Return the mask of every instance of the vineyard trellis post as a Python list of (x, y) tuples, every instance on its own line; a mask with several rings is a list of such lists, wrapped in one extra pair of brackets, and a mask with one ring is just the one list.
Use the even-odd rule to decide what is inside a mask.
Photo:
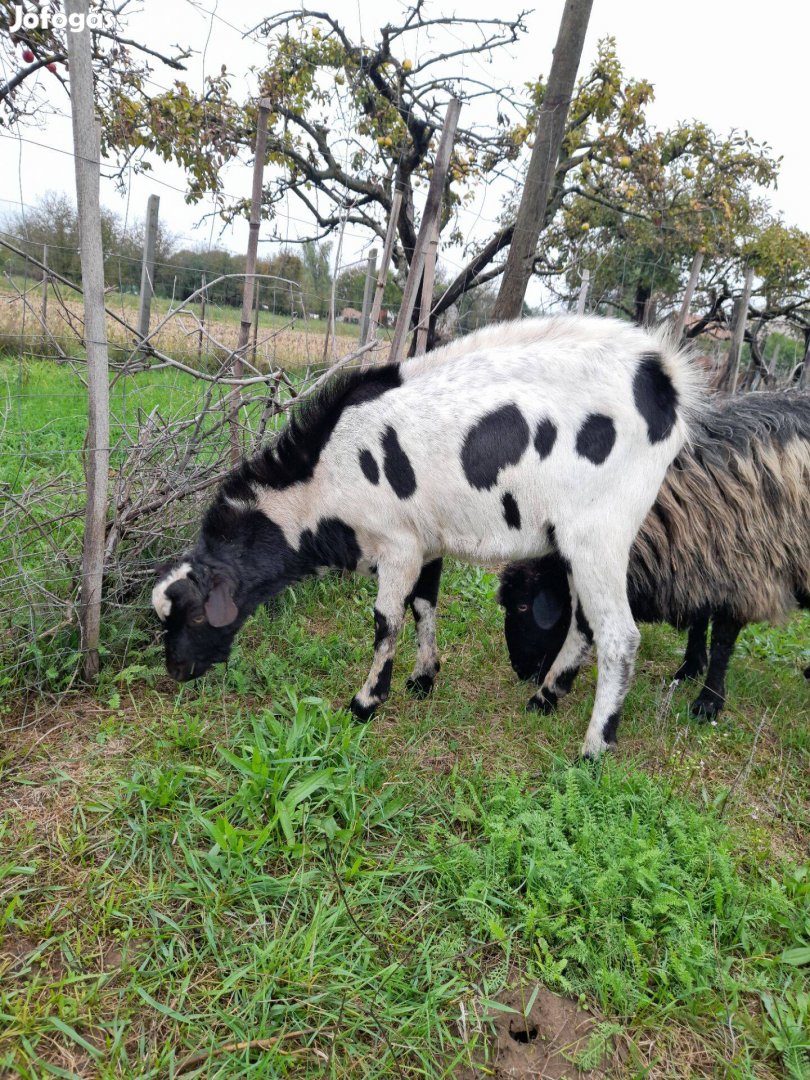
[[(44, 270), (42, 276), (41, 317), (43, 332), (47, 326), (47, 313), (48, 299), (49, 277), (47, 270)], [(47, 269), (48, 263), (48, 246), (46, 242), (43, 246), (43, 264)]]
[(546, 210), (562, 143), (592, 6), (593, 0), (566, 0), (543, 99), (538, 116), (534, 143), (501, 283), (493, 313), (495, 322), (520, 318), (527, 287), (533, 270), (539, 236), (545, 219)]
[(576, 310), (578, 315), (584, 315), (586, 309), (590, 280), (590, 269), (584, 268), (582, 274), (580, 289), (579, 291)]
[(369, 337), (370, 317), (376, 271), (377, 249), (372, 247), (369, 252), (367, 265), (363, 299), (360, 336), (360, 345), (365, 344)]
[(746, 269), (743, 291), (734, 306), (731, 347), (726, 371), (722, 386), (731, 393), (736, 392), (740, 361), (743, 346), (754, 273), (753, 268), (749, 265)]
[(430, 238), (440, 213), (443, 190), (449, 166), (461, 105), (460, 99), (451, 98), (446, 113), (419, 231), (395, 329), (390, 352), (390, 361), (394, 362), (400, 359), (409, 330), (418, 291), (422, 278)]
[(144, 236), (138, 322), (137, 327), (139, 339), (142, 341), (149, 336), (150, 329), (151, 303), (154, 292), (154, 275), (159, 216), (159, 196), (153, 194), (148, 197), (146, 215), (144, 225)]
[(257, 357), (260, 311), (260, 285), (256, 281), (254, 300), (253, 333), (252, 340), (252, 363), (255, 368)]
[(82, 560), (80, 618), (84, 656), (83, 675), (90, 681), (98, 675), (103, 569), (108, 495), (110, 430), (109, 423), (109, 384), (100, 206), (100, 127), (95, 117), (90, 31), (87, 25), (88, 0), (64, 0), (69, 22), (82, 28), (67, 31), (76, 187), (80, 234), (82, 283), (84, 298), (84, 333), (86, 349), (88, 393), (88, 425), (85, 456), (86, 502)]
[(690, 274), (686, 289), (675, 325), (675, 335), (678, 342), (683, 336), (691, 304), (704, 259), (704, 252), (699, 250), (694, 255), (690, 270)]
[(198, 365), (201, 363), (205, 330), (206, 308), (206, 300), (207, 292), (206, 288), (207, 280), (206, 274), (203, 272), (201, 276), (200, 307), (198, 347), (197, 353)]
[(805, 351), (799, 374), (798, 385), (801, 390), (807, 389), (810, 384), (810, 334), (807, 338)]
[[(254, 287), (261, 214), (268, 120), (272, 105), (271, 99), (263, 98), (259, 101), (251, 199), (249, 231), (239, 335), (232, 370), (235, 378), (241, 378), (243, 373), (243, 357), (249, 342), (253, 311)], [(240, 388), (236, 386), (231, 394), (230, 417), (231, 464), (238, 464), (241, 454), (239, 434), (239, 411), (241, 400)]]
[(397, 226), (403, 195), (401, 188), (396, 188), (393, 197), (380, 266), (377, 276), (374, 295), (369, 322), (368, 337), (372, 340), (376, 337), (376, 333), (379, 323), (387, 278), (397, 231)]
[(420, 314), (416, 332), (416, 338), (415, 355), (426, 352), (430, 319), (433, 305), (433, 297), (438, 244), (439, 240), (439, 220), (437, 215), (434, 221), (428, 244), (425, 260), (422, 283)]

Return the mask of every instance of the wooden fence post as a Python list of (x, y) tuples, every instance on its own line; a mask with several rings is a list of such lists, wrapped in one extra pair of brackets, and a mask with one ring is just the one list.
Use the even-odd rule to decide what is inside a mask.
[[(259, 101), (252, 188), (248, 246), (246, 257), (243, 299), (238, 340), (232, 368), (234, 377), (241, 378), (243, 371), (242, 357), (249, 341), (251, 327), (258, 240), (261, 218), (263, 181), (266, 153), (268, 119), (272, 103), (268, 98)], [(237, 385), (230, 396), (231, 400), (229, 416), (230, 430), (231, 461), (232, 465), (238, 464), (241, 454), (239, 434), (239, 411), (241, 400), (241, 389)]]
[(420, 355), (426, 351), (432, 307), (438, 244), (439, 240), (439, 223), (437, 214), (429, 240), (425, 260), (422, 282), (420, 313), (419, 320), (416, 331), (416, 339), (415, 354)]
[(100, 129), (95, 119), (90, 30), (87, 26), (88, 0), (64, 0), (69, 22), (77, 22), (83, 29), (67, 31), (77, 203), (79, 220), (89, 407), (85, 465), (87, 492), (83, 546), (80, 615), (85, 678), (93, 679), (98, 675), (103, 570), (108, 491), (110, 429), (109, 424), (109, 384), (104, 295), (104, 274), (99, 193), (100, 181)]
[(704, 251), (697, 251), (694, 256), (686, 289), (675, 325), (675, 337), (678, 342), (683, 336), (686, 326), (686, 322), (694, 293), (704, 258)]
[(798, 385), (800, 389), (805, 390), (810, 384), (810, 336), (808, 336), (807, 343), (802, 364), (799, 372)]
[(260, 298), (260, 287), (258, 281), (255, 286), (254, 307), (253, 332), (252, 349), (252, 361), (254, 368), (256, 364), (259, 324)]
[(200, 309), (200, 325), (197, 356), (198, 362), (198, 367), (201, 364), (205, 324), (206, 308), (206, 299), (207, 293), (206, 289), (207, 279), (206, 275), (203, 271), (201, 278)]
[(742, 295), (738, 299), (734, 306), (732, 337), (732, 342), (726, 372), (722, 385), (731, 393), (735, 393), (743, 344), (754, 273), (753, 269), (750, 265), (746, 270)]
[[(41, 306), (41, 317), (44, 333), (47, 328), (47, 316), (49, 277), (47, 269), (43, 270)], [(48, 265), (48, 247), (47, 243), (43, 245), (43, 265), (46, 269)]]
[(578, 315), (584, 315), (586, 309), (590, 280), (590, 269), (584, 268), (582, 274), (581, 284), (578, 297), (576, 310)]
[(381, 262), (377, 277), (373, 302), (369, 322), (368, 338), (374, 338), (379, 323), (388, 271), (390, 264), (397, 231), (397, 224), (402, 202), (403, 194), (401, 189), (395, 189), (386, 234)]
[(391, 362), (399, 360), (403, 351), (406, 338), (409, 331), (417, 293), (421, 281), (429, 239), (439, 215), (444, 185), (449, 165), (461, 104), (457, 98), (451, 98), (446, 113), (440, 142), (436, 157), (411, 265), (396, 325), (389, 358)]
[(503, 275), (493, 311), (493, 322), (520, 318), (529, 280), (532, 274), (539, 236), (545, 220), (546, 211), (562, 143), (593, 0), (566, 0), (535, 131), (535, 138)]
[(367, 264), (362, 310), (360, 337), (360, 345), (365, 344), (369, 337), (370, 317), (376, 269), (377, 249), (372, 247), (369, 252)]
[(151, 300), (154, 293), (155, 254), (157, 244), (159, 213), (159, 196), (153, 194), (148, 197), (146, 216), (144, 226), (144, 237), (139, 309), (137, 331), (141, 342), (148, 337), (150, 328)]

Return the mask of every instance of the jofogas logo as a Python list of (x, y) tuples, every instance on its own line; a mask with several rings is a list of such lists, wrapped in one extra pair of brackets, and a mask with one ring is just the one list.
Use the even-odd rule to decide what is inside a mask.
[(74, 32), (80, 32), (87, 28), (93, 30), (110, 29), (113, 21), (111, 14), (92, 10), (86, 15), (82, 13), (67, 13), (60, 11), (52, 11), (47, 0), (43, 0), (36, 9), (18, 4), (13, 7), (13, 20), (9, 28), (11, 34), (21, 30), (48, 29), (59, 30), (68, 29)]

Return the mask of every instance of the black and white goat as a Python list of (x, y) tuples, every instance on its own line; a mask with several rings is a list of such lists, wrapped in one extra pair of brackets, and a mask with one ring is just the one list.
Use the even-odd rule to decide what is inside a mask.
[[(707, 666), (706, 634), (712, 620), (711, 648), (705, 685), (692, 706), (693, 715), (713, 718), (725, 703), (725, 675), (738, 633), (747, 622), (777, 622), (797, 606), (810, 607), (810, 395), (760, 393), (716, 401), (692, 425), (692, 443), (675, 459), (631, 550), (628, 574), (628, 596), (633, 615), (640, 620), (690, 627), (686, 653), (675, 679), (698, 676)], [(534, 678), (545, 683), (570, 629), (572, 606), (565, 560), (557, 553), (542, 558), (509, 565), (502, 574), (499, 598), (505, 610), (505, 635), (513, 668), (521, 678)], [(557, 695), (570, 686), (577, 671), (570, 669), (556, 679)], [(588, 633), (582, 610), (574, 609), (582, 631)]]
[(415, 690), (428, 690), (438, 669), (434, 616), (442, 554), (485, 563), (540, 555), (553, 549), (564, 552), (598, 648), (599, 689), (582, 751), (593, 756), (613, 742), (639, 639), (625, 594), (629, 549), (670, 464), (687, 436), (688, 418), (700, 393), (700, 379), (689, 359), (660, 337), (612, 320), (564, 317), (495, 325), (420, 358), (338, 377), (294, 415), (276, 441), (227, 477), (205, 516), (197, 545), (174, 566), (161, 570), (152, 603), (163, 623), (168, 672), (177, 680), (193, 679), (227, 657), (236, 632), (260, 603), (323, 566), (371, 572), (378, 576), (373, 663), (368, 677), (350, 705), (356, 715), (366, 720), (389, 693), (396, 641), (409, 603), (417, 620), (418, 658), (410, 683)]

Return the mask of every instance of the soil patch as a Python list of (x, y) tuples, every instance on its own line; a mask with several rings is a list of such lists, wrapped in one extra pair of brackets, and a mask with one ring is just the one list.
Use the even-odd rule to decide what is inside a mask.
[(474, 1064), (466, 1064), (455, 1071), (456, 1080), (481, 1080), (485, 1077), (497, 1080), (595, 1080), (608, 1077), (616, 1054), (610, 1039), (606, 1043), (599, 1031), (600, 1019), (582, 1009), (576, 1000), (555, 994), (544, 988), (530, 985), (502, 992), (495, 1000), (505, 1009), (490, 1009), (484, 1016), (486, 1034), (485, 1045), (473, 1053)]

